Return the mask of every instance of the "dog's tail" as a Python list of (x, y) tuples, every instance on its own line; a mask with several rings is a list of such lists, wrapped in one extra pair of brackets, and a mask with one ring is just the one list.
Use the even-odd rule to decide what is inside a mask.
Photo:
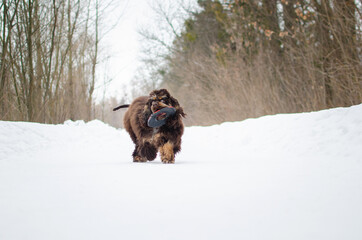
[(125, 105), (121, 105), (117, 107), (113, 108), (113, 111), (116, 111), (122, 108), (127, 108), (131, 105), (129, 104), (123, 104)]

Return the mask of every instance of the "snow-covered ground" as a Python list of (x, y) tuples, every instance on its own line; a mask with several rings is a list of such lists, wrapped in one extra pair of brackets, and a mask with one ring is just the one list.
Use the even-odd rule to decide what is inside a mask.
[(207, 127), (187, 127), (183, 139), (183, 151), (177, 156), (175, 165), (163, 165), (158, 158), (150, 163), (133, 163), (131, 159), (133, 145), (125, 130), (118, 130), (97, 121), (87, 123), (69, 121), (61, 125), (49, 125), (20, 122), (0, 122), (0, 239), (11, 240), (121, 239), (194, 240), (229, 239), (321, 240), (344, 239), (353, 240), (362, 239), (362, 105), (301, 114), (284, 114)]

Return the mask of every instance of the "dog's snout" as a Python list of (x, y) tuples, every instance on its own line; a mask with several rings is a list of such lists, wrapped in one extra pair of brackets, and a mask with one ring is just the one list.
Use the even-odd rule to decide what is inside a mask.
[(158, 102), (154, 101), (153, 103), (152, 101), (152, 106), (155, 107), (159, 106), (158, 105)]

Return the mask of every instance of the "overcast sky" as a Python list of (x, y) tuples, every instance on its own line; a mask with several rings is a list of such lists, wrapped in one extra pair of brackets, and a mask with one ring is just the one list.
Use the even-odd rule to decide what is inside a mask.
[[(182, 1), (185, 6), (196, 6), (196, 0), (108, 0), (114, 3), (107, 9), (107, 13), (102, 20), (102, 25), (103, 37), (100, 43), (101, 52), (97, 69), (99, 74), (98, 79), (97, 88), (95, 92), (95, 97), (97, 101), (101, 100), (104, 94), (106, 97), (115, 96), (120, 100), (125, 93), (125, 86), (129, 86), (131, 81), (135, 74), (138, 67), (142, 64), (140, 60), (141, 56), (141, 37), (138, 32), (142, 28), (149, 27), (160, 34), (164, 34), (164, 28), (160, 25), (159, 18), (152, 8), (156, 6), (156, 2), (167, 5), (166, 11), (176, 16), (178, 14), (183, 15), (178, 3)], [(104, 89), (105, 81), (109, 82)], [(177, 19), (184, 19), (182, 17)]]
[(104, 26), (103, 31), (104, 35), (100, 42), (100, 49), (101, 51), (98, 65), (97, 66), (99, 75), (98, 78), (98, 87), (96, 91), (96, 97), (99, 101), (102, 98), (104, 81), (112, 80), (107, 86), (105, 95), (110, 96), (118, 96), (123, 93), (122, 89), (124, 85), (128, 85), (134, 75), (138, 65), (140, 64), (139, 57), (141, 48), (140, 43), (140, 37), (137, 31), (140, 27), (148, 22), (152, 21), (152, 11), (149, 5), (150, 0), (123, 0), (119, 1), (109, 9), (111, 16), (104, 16), (102, 26)]

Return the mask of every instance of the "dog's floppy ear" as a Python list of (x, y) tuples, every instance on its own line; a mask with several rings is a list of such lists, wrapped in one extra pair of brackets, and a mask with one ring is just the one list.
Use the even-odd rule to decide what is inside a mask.
[(142, 119), (141, 123), (143, 126), (147, 126), (147, 123), (148, 119), (151, 115), (152, 114), (151, 107), (152, 100), (150, 98), (146, 103), (144, 107), (142, 112), (141, 113)]
[(170, 98), (171, 104), (174, 108), (175, 106), (176, 112), (176, 114), (180, 114), (181, 116), (185, 118), (186, 116), (186, 115), (183, 110), (183, 108), (182, 108), (177, 100), (171, 96), (168, 98)]

